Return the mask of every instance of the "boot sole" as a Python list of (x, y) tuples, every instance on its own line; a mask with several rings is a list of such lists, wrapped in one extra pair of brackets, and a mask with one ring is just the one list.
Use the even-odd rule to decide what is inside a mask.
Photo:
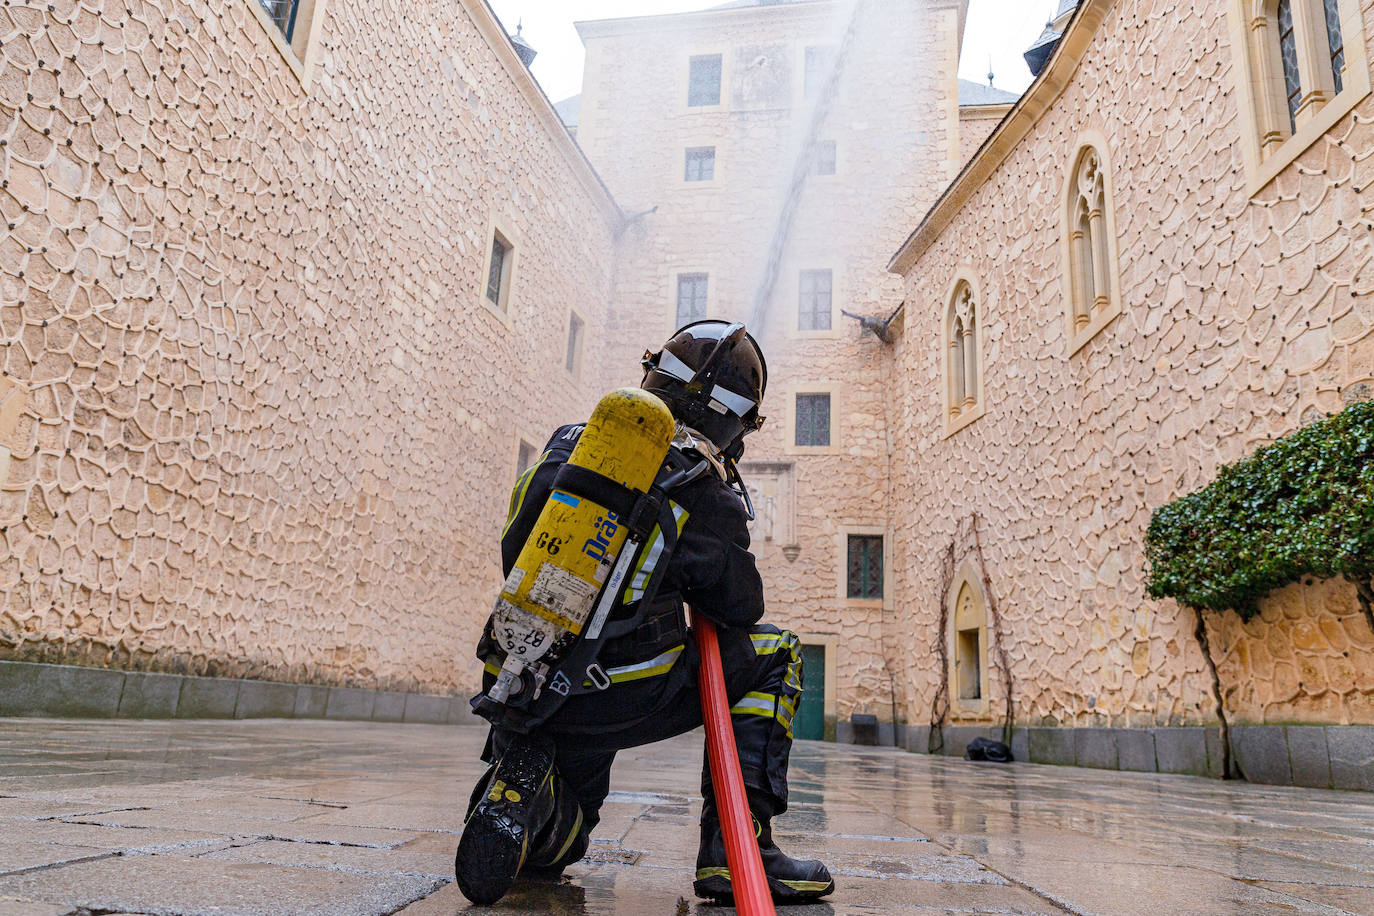
[[(772, 899), (778, 903), (796, 903), (814, 900), (832, 893), (835, 886), (833, 880), (826, 882), (788, 881), (767, 877)], [(693, 890), (696, 896), (721, 902), (733, 902), (733, 892), (728, 869), (721, 869), (719, 873), (694, 881)]]
[(527, 746), (518, 738), (502, 757), (488, 783), (490, 788), (468, 818), (455, 855), (455, 875), (461, 891), (473, 904), (484, 905), (495, 903), (509, 891), (527, 855), (530, 832), (517, 816), (523, 806), (534, 803), (536, 795), (550, 775), (553, 761), (551, 751)]

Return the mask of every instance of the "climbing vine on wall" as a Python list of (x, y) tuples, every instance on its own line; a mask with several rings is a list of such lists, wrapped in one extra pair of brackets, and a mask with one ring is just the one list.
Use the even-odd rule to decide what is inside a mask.
[(1157, 509), (1147, 530), (1148, 592), (1153, 597), (1171, 597), (1197, 609), (1234, 610), (1247, 620), (1257, 613), (1259, 600), (1273, 590), (1311, 576), (1326, 578), (1341, 576), (1356, 584), (1366, 616), (1374, 628), (1374, 591), (1369, 582), (1374, 573), (1374, 402), (1364, 402), (1296, 431), (1244, 459), (1223, 467), (1214, 483)]

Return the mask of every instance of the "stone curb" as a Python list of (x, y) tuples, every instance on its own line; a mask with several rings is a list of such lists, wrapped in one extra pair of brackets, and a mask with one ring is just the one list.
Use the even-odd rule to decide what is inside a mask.
[(429, 724), (476, 725), (480, 721), (472, 714), (466, 698), (269, 681), (191, 676), (24, 662), (0, 661), (0, 717), (105, 718), (153, 719), (230, 718), (306, 718)]
[[(1014, 727), (1011, 746), (1014, 759), (1024, 762), (1222, 778), (1221, 734), (1218, 727), (1096, 728), (1048, 728)], [(1374, 791), (1374, 725), (1327, 726), (1244, 725), (1231, 727), (1233, 757), (1248, 781), (1254, 783), (1336, 789)], [(953, 725), (942, 727), (943, 747), (936, 750), (939, 755), (962, 757), (967, 744), (978, 736), (1002, 741), (1001, 727)], [(928, 754), (932, 728), (927, 726), (905, 726), (903, 747), (914, 753)], [(880, 732), (881, 743), (891, 744), (891, 728)], [(839, 728), (838, 735), (852, 734), (852, 729)]]

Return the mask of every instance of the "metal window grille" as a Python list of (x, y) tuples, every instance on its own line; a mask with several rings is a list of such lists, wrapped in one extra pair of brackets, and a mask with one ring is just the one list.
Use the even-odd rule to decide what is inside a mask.
[(832, 270), (805, 270), (800, 272), (799, 285), (799, 329), (810, 331), (831, 330), (831, 316), (833, 281)]
[(502, 299), (502, 284), (509, 247), (502, 242), (499, 237), (493, 237), (492, 249), (490, 263), (486, 295), (489, 301), (498, 308), (503, 306)]
[(831, 441), (830, 424), (831, 406), (829, 394), (797, 394), (796, 399), (796, 416), (795, 445), (800, 446), (829, 446)]
[(1280, 0), (1277, 10), (1279, 29), (1280, 54), (1283, 70), (1288, 111), (1290, 116), (1290, 130), (1296, 133), (1296, 115), (1301, 99), (1302, 90), (1298, 62), (1291, 4), (1291, 0)]
[(716, 105), (720, 103), (720, 96), (722, 73), (722, 55), (706, 55), (689, 58), (689, 92), (688, 105), (693, 107)]
[(835, 141), (823, 141), (816, 146), (816, 174), (821, 175), (836, 175), (837, 161), (837, 149)]
[(290, 44), (293, 40), (296, 19), (300, 4), (300, 0), (258, 0), (259, 4), (281, 31), (287, 43)]
[(1343, 80), (1342, 75), (1345, 64), (1345, 59), (1338, 0), (1323, 0), (1334, 87), (1337, 94), (1343, 90)]
[(572, 374), (576, 371), (584, 326), (584, 321), (578, 316), (574, 314), (570, 316), (565, 365), (568, 372)]
[(715, 147), (706, 147), (704, 148), (690, 148), (686, 150), (685, 167), (685, 180), (690, 182), (695, 181), (712, 181), (714, 176)]
[(883, 536), (861, 535), (850, 535), (848, 539), (847, 594), (850, 599), (881, 599), (883, 595)]
[(681, 327), (691, 322), (705, 319), (707, 310), (708, 275), (703, 273), (678, 274), (677, 311), (677, 326)]

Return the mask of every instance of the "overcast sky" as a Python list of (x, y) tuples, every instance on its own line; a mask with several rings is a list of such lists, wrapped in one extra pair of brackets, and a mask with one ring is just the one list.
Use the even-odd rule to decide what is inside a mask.
[[(719, 5), (720, 0), (488, 0), (511, 33), (518, 23), (523, 21), (523, 36), (539, 53), (531, 69), (551, 99), (557, 101), (580, 92), (583, 49), (572, 23), (581, 20), (697, 10)], [(1032, 44), (1057, 6), (1056, 0), (971, 0), (959, 76), (986, 84), (990, 57), (997, 88), (1020, 93), (1032, 78), (1021, 55)]]

